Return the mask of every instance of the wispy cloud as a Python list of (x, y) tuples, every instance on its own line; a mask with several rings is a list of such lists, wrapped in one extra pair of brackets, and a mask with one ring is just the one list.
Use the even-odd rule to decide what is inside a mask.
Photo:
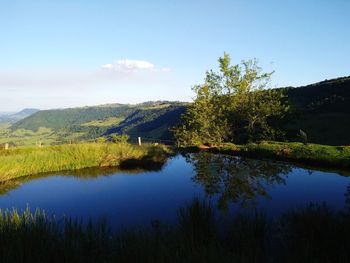
[[(2, 100), (0, 106), (0, 111), (18, 110), (24, 107), (35, 107), (43, 109), (65, 107), (71, 107), (75, 105), (91, 105), (115, 101), (126, 103), (132, 103), (156, 99), (174, 99), (181, 98), (176, 91), (179, 87), (188, 86), (183, 84), (178, 84), (178, 79), (173, 75), (177, 72), (167, 73), (170, 69), (166, 68), (157, 67), (152, 63), (147, 61), (123, 59), (96, 68), (92, 70), (49, 70), (42, 71), (38, 70), (24, 71), (0, 72), (0, 92)], [(166, 89), (173, 92), (161, 92)]]
[(108, 70), (120, 72), (124, 72), (129, 73), (127, 72), (148, 71), (157, 71), (166, 72), (170, 71), (170, 68), (156, 68), (154, 64), (148, 61), (141, 60), (121, 59), (122, 60), (117, 60), (112, 63), (106, 64), (102, 66), (103, 69)]

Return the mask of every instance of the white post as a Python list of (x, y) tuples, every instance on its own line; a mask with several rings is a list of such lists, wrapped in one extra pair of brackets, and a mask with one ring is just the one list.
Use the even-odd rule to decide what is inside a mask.
[(141, 146), (141, 137), (138, 137), (138, 145)]
[(5, 150), (8, 150), (9, 148), (9, 144), (7, 143), (5, 143)]

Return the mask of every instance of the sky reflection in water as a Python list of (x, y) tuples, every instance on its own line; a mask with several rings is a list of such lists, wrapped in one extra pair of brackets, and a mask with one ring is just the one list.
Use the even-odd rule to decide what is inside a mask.
[(74, 172), (59, 173), (54, 175), (44, 175), (3, 183), (0, 187), (0, 209), (12, 208), (23, 209), (28, 205), (32, 209), (39, 207), (51, 214), (55, 214), (58, 218), (64, 215), (80, 218), (88, 218), (97, 219), (105, 216), (114, 227), (149, 224), (151, 220), (157, 219), (167, 223), (175, 222), (177, 209), (198, 196), (210, 200), (218, 209), (219, 213), (242, 211), (249, 212), (257, 209), (273, 216), (278, 215), (289, 209), (304, 207), (310, 203), (325, 203), (335, 209), (344, 209), (346, 202), (350, 200), (350, 177), (343, 176), (332, 172), (312, 171), (284, 163), (271, 161), (254, 160), (229, 156), (208, 154), (204, 153), (179, 155), (170, 159), (161, 171), (154, 171), (106, 169), (91, 169)]

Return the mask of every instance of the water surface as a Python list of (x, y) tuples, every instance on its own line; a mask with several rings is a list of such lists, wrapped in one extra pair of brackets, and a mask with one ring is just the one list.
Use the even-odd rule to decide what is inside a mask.
[(104, 217), (115, 227), (142, 225), (147, 225), (153, 220), (158, 219), (165, 223), (172, 223), (176, 221), (176, 215), (178, 208), (189, 202), (195, 197), (205, 198), (217, 208), (217, 212), (224, 216), (229, 213), (254, 211), (256, 209), (273, 217), (291, 209), (299, 209), (311, 203), (321, 204), (325, 203), (333, 209), (339, 210), (348, 209), (347, 205), (350, 200), (350, 178), (339, 173), (306, 169), (285, 163), (272, 161), (248, 159), (230, 156), (205, 153), (178, 155), (170, 159), (160, 171), (104, 169), (89, 169), (78, 171), (36, 176), (3, 183), (0, 187), (0, 209), (12, 208), (23, 209), (28, 206), (32, 209), (41, 208), (50, 214), (55, 214), (57, 218), (66, 215), (77, 218), (90, 218), (94, 220)]

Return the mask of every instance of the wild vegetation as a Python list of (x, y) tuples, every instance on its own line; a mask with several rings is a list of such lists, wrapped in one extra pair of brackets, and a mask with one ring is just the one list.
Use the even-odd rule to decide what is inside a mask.
[(14, 148), (7, 150), (0, 150), (0, 181), (3, 181), (23, 176), (27, 176), (42, 173), (70, 170), (74, 170), (91, 167), (109, 167), (125, 165), (132, 160), (135, 166), (144, 164), (144, 165), (156, 163), (161, 164), (165, 162), (166, 157), (170, 152), (169, 148), (162, 145), (155, 146), (151, 145), (138, 146), (129, 144), (121, 141), (126, 138), (119, 138), (117, 143), (92, 143), (70, 144), (55, 146)]
[(165, 225), (156, 220), (151, 222), (151, 227), (145, 227), (113, 232), (105, 221), (87, 223), (66, 218), (62, 220), (46, 214), (42, 210), (37, 210), (33, 213), (28, 209), (22, 212), (15, 210), (0, 212), (0, 256), (2, 262), (145, 262), (261, 262), (348, 262), (350, 258), (350, 243), (348, 239), (350, 232), (350, 213), (338, 213), (333, 211), (325, 206), (311, 205), (301, 210), (289, 212), (278, 218), (269, 218), (262, 213), (257, 211), (251, 214), (238, 214), (219, 217), (210, 204), (197, 198), (191, 203), (178, 210), (177, 224), (173, 226)]

